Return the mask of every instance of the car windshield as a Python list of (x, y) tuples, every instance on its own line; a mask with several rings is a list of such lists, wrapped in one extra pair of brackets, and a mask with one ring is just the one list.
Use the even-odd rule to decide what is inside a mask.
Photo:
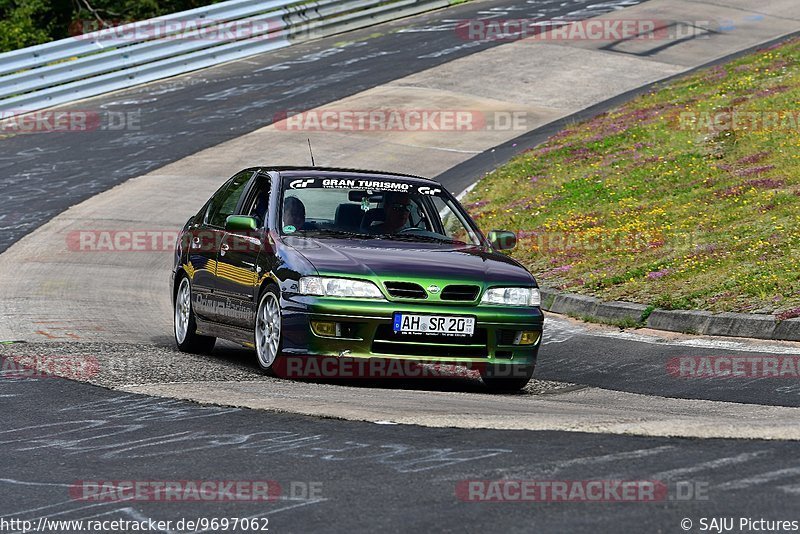
[(309, 178), (285, 177), (283, 181), (282, 204), (280, 230), (285, 235), (304, 235), (318, 237), (354, 237), (364, 239), (384, 239), (468, 245), (481, 245), (481, 239), (456, 201), (438, 184), (386, 179), (352, 178)]

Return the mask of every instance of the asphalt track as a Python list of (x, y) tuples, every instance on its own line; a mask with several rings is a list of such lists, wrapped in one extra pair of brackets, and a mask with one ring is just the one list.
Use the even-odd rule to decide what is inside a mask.
[[(45, 378), (0, 380), (4, 424), (0, 436), (3, 453), (1, 517), (31, 520), (105, 519), (170, 520), (203, 517), (268, 517), (270, 532), (612, 532), (681, 532), (679, 522), (686, 517), (698, 525), (701, 518), (724, 517), (783, 520), (796, 520), (796, 500), (800, 485), (796, 442), (733, 440), (698, 440), (553, 432), (443, 429), (330, 420), (232, 408), (202, 407), (186, 402), (123, 394), (64, 380)], [(80, 481), (160, 480), (273, 480), (281, 486), (281, 498), (273, 502), (173, 502), (83, 501), (72, 498), (68, 487)], [(669, 491), (652, 502), (468, 502), (457, 492), (460, 482), (504, 479), (518, 480), (629, 480), (662, 481)], [(313, 498), (303, 492), (304, 487), (320, 488)]]
[[(4, 201), (0, 206), (0, 251), (70, 206), (134, 177), (272, 123), (277, 113), (304, 111), (487, 48), (503, 45), (503, 41), (465, 41), (453, 31), (458, 20), (481, 18), (589, 18), (623, 6), (639, 4), (641, 0), (616, 0), (600, 3), (584, 0), (538, 0), (522, 3), (506, 0), (490, 0), (481, 2), (469, 2), (456, 7), (287, 48), (173, 79), (169, 79), (58, 108), (99, 113), (103, 127), (95, 131), (17, 135), (0, 140), (0, 165)], [(123, 122), (135, 121), (137, 130), (112, 129)], [(269, 163), (270, 156), (267, 148), (259, 160)]]
[[(607, 531), (680, 531), (680, 518), (733, 516), (792, 520), (800, 481), (796, 441), (702, 440), (561, 432), (438, 428), (331, 420), (234, 408), (201, 408), (184, 401), (151, 399), (58, 379), (6, 379), (0, 380), (0, 404), (4, 413), (0, 439), (4, 452), (0, 517), (36, 518), (53, 513), (59, 519), (87, 517), (160, 518), (266, 515), (274, 532), (375, 530), (498, 531)], [(212, 80), (207, 71), (90, 101), (93, 108), (141, 112), (148, 132), (97, 132), (78, 135), (18, 136), (0, 141), (6, 199), (0, 221), (4, 222), (1, 250), (70, 205), (163, 164), (269, 123), (275, 111), (309, 108), (486, 47), (460, 48), (445, 56), (421, 59), (419, 50), (405, 62), (386, 63), (378, 53), (391, 49), (399, 59), (412, 46), (447, 51), (450, 32), (431, 32), (423, 38), (402, 33), (370, 37), (367, 31), (345, 36), (351, 43), (332, 56), (313, 55), (327, 45), (312, 43), (216, 69)], [(645, 332), (632, 334), (560, 320), (550, 331), (536, 377), (649, 395), (796, 408), (800, 397), (794, 381), (776, 379), (704, 381), (671, 377), (665, 370), (669, 360), (678, 356), (796, 354), (796, 346), (702, 339)], [(95, 506), (70, 499), (66, 486), (78, 480), (177, 479), (220, 479), (275, 479), (288, 488), (294, 482), (322, 482), (320, 499), (285, 499), (269, 504), (105, 503)], [(497, 478), (663, 480), (670, 483), (674, 498), (678, 482), (708, 487), (708, 498), (650, 503), (472, 503), (459, 501), (454, 491), (460, 480)], [(207, 364), (234, 359), (258, 382), (252, 363), (242, 351), (223, 346), (210, 357)], [(491, 2), (455, 7), (445, 17), (470, 18), (469, 10), (506, 4)], [(481, 393), (465, 385), (448, 393), (456, 400)], [(535, 4), (572, 10), (589, 2)], [(287, 100), (270, 101), (270, 86), (289, 96)], [(319, 390), (300, 382), (309, 397)], [(431, 25), (444, 13), (425, 15)], [(393, 387), (376, 391), (390, 397)], [(333, 73), (349, 72), (340, 80)]]
[(711, 361), (715, 358), (735, 357), (741, 359), (800, 355), (800, 347), (790, 343), (761, 343), (742, 340), (672, 335), (663, 332), (649, 331), (620, 332), (613, 329), (587, 327), (573, 322), (551, 321), (550, 343), (546, 346), (547, 357), (541, 359), (536, 375), (539, 379), (561, 381), (614, 390), (657, 396), (777, 406), (800, 407), (800, 390), (796, 378), (764, 376), (734, 377), (727, 378), (681, 375), (679, 366), (682, 358)]

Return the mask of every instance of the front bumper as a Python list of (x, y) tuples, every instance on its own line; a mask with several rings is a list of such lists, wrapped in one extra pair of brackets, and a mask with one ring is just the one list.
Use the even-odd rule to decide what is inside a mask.
[[(283, 311), (283, 352), (287, 354), (321, 356), (345, 356), (349, 358), (377, 358), (469, 364), (492, 363), (518, 365), (531, 365), (535, 363), (541, 340), (543, 314), (540, 308), (446, 304), (442, 303), (428, 304), (416, 302), (303, 296), (294, 294), (284, 294), (281, 299)], [(469, 338), (457, 337), (394, 334), (392, 327), (395, 312), (429, 315), (455, 315), (476, 317), (475, 334)], [(311, 322), (339, 323), (340, 336), (320, 336), (312, 327)], [(523, 345), (517, 343), (520, 332), (535, 332), (535, 343)]]

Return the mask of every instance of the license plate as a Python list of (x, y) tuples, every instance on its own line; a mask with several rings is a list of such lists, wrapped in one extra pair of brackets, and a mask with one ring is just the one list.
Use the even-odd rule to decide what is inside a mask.
[(475, 317), (457, 316), (444, 316), (395, 313), (394, 316), (393, 329), (395, 333), (414, 333), (465, 336), (470, 336), (474, 334)]

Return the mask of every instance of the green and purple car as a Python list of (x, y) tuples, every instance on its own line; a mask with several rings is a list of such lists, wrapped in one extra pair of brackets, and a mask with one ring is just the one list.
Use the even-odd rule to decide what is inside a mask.
[(537, 281), (522, 265), (498, 251), (516, 245), (514, 233), (495, 230), (484, 236), (455, 198), (437, 181), (400, 174), (328, 168), (261, 167), (242, 170), (225, 183), (184, 226), (176, 247), (171, 292), (174, 305), (174, 335), (180, 351), (209, 352), (219, 337), (255, 348), (259, 368), (273, 375), (284, 360), (321, 357), (449, 364), (477, 368), (488, 388), (500, 391), (520, 390), (532, 377), (542, 336), (543, 318)]

